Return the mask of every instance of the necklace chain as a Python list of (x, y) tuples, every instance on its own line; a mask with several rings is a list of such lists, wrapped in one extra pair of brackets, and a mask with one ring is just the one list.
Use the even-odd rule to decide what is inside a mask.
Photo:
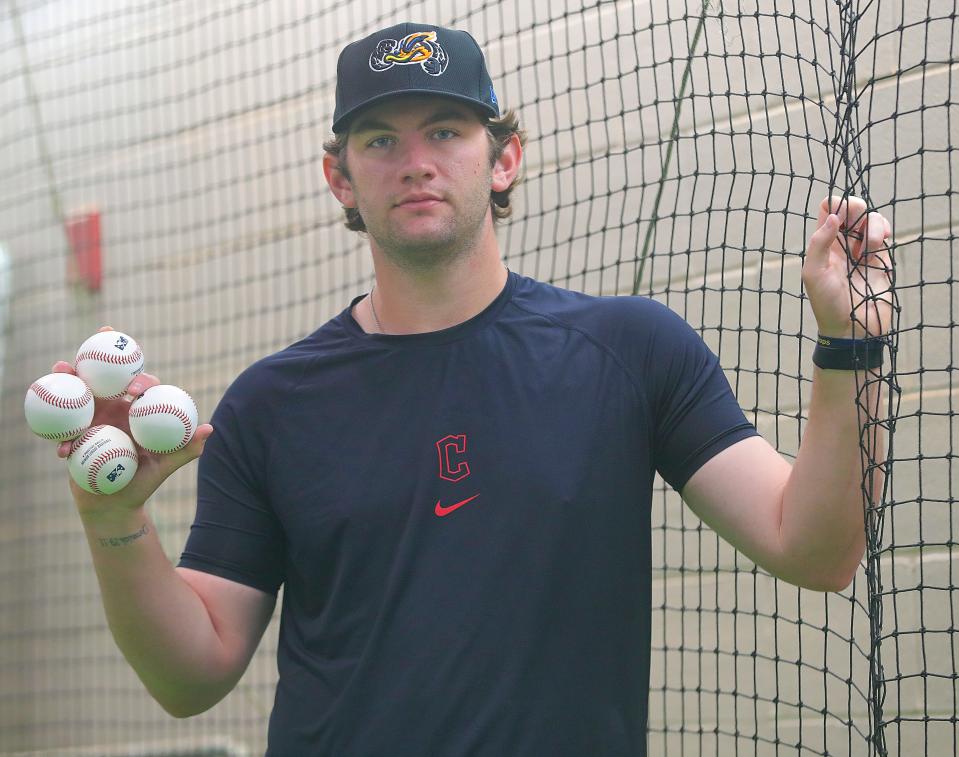
[(370, 307), (375, 322), (380, 333), (385, 334), (385, 330), (384, 330), (375, 310), (375, 306), (373, 300), (373, 294), (375, 290), (375, 282), (369, 296)]

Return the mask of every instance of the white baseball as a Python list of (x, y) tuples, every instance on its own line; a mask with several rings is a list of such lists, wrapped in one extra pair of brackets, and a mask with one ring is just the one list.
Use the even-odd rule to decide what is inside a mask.
[(60, 442), (74, 439), (90, 426), (94, 413), (94, 399), (89, 387), (79, 378), (69, 373), (52, 373), (37, 379), (27, 391), (24, 403), (24, 410), (27, 422), (33, 432), (43, 438)]
[(117, 331), (107, 331), (94, 334), (81, 345), (76, 355), (75, 368), (77, 375), (90, 387), (95, 397), (107, 399), (117, 399), (124, 395), (129, 384), (143, 369), (143, 355), (138, 345), (132, 337)]
[(131, 405), (129, 413), (129, 422), (132, 435), (136, 442), (146, 449), (158, 453), (170, 453), (181, 449), (187, 445), (193, 436), (198, 424), (198, 413), (196, 405), (188, 393), (178, 387), (170, 385), (158, 385), (150, 388)]
[(74, 481), (82, 488), (91, 493), (107, 495), (120, 491), (131, 481), (138, 467), (138, 457), (133, 443), (129, 436), (119, 429), (112, 426), (101, 425), (92, 427), (73, 442), (67, 462), (69, 472)]

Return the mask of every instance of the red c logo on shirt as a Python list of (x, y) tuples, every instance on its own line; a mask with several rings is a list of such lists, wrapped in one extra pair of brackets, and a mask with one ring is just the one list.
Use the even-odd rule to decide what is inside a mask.
[(469, 476), (470, 470), (468, 463), (462, 459), (457, 459), (458, 456), (464, 456), (466, 452), (467, 440), (465, 433), (458, 435), (449, 435), (436, 442), (439, 460), (439, 475), (442, 479), (453, 482), (457, 482)]

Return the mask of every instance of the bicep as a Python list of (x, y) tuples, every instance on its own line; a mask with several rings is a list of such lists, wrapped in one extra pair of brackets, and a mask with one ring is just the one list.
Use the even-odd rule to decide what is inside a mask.
[(781, 533), (783, 492), (791, 470), (790, 464), (761, 436), (753, 436), (735, 443), (706, 461), (690, 478), (681, 492), (684, 501), (702, 520), (741, 552), (774, 575), (779, 575), (782, 564), (782, 544)]
[(272, 616), (276, 599), (274, 595), (219, 576), (183, 567), (177, 567), (176, 571), (203, 601), (229, 660), (229, 665), (234, 681), (242, 676)]

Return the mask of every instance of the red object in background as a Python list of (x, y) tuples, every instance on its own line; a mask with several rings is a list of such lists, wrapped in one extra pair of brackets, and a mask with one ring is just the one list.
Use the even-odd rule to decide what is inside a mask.
[(66, 235), (71, 249), (71, 254), (68, 260), (67, 277), (69, 283), (82, 285), (89, 290), (95, 292), (100, 290), (102, 278), (101, 255), (101, 238), (100, 215), (99, 210), (89, 210), (75, 213), (67, 217), (65, 224)]

